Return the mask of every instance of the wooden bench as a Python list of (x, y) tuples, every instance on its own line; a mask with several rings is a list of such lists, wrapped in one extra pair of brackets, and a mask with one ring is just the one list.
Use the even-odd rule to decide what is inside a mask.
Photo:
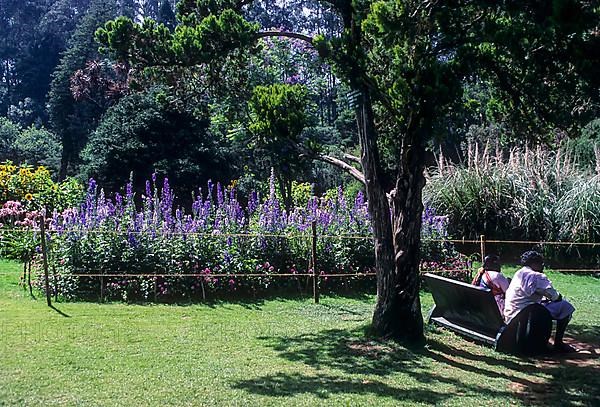
[(498, 351), (507, 353), (522, 354), (535, 354), (545, 352), (552, 328), (552, 320), (550, 314), (546, 308), (539, 304), (532, 304), (523, 310), (506, 325), (504, 321), (491, 290), (432, 274), (427, 273), (423, 276), (431, 291), (435, 304), (428, 317), (428, 322), (444, 327), (476, 341), (491, 345)]

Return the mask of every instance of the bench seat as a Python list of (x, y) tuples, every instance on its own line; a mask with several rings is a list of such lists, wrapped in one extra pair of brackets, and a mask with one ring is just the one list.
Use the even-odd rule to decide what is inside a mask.
[(489, 289), (435, 275), (427, 272), (423, 277), (431, 291), (435, 304), (428, 317), (428, 322), (451, 330), (461, 335), (482, 343), (493, 346), (497, 350), (502, 352), (520, 354), (534, 354), (544, 352), (552, 330), (552, 320), (549, 312), (542, 305), (534, 304), (527, 307), (511, 320), (509, 324), (505, 324), (494, 297)]

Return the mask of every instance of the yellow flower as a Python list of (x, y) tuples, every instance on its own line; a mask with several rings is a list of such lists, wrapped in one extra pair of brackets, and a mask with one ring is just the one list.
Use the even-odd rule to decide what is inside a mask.
[(31, 193), (27, 193), (25, 196), (25, 198), (27, 201), (31, 201), (33, 199), (33, 195)]

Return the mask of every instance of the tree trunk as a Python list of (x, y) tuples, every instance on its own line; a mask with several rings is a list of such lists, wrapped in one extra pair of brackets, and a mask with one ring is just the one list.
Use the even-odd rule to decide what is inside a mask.
[(423, 322), (420, 306), (419, 291), (420, 236), (422, 207), (421, 194), (424, 185), (423, 164), (424, 149), (420, 143), (413, 145), (405, 142), (402, 150), (400, 168), (396, 183), (396, 188), (391, 197), (392, 211), (384, 187), (385, 175), (380, 164), (371, 98), (368, 90), (365, 86), (361, 91), (362, 96), (358, 105), (357, 115), (359, 139), (361, 147), (361, 161), (364, 172), (369, 213), (372, 221), (375, 251), (375, 265), (377, 276), (377, 301), (372, 322), (373, 329), (378, 336), (393, 339), (406, 344), (420, 344), (424, 343)]
[[(395, 275), (393, 281), (388, 282), (382, 281), (378, 283), (378, 292), (382, 298), (378, 303), (374, 318), (380, 318), (379, 324), (391, 324), (386, 329), (396, 333), (412, 343), (424, 343), (423, 324), (419, 295), (420, 281), (420, 238), (423, 208), (422, 199), (422, 191), (425, 184), (424, 171), (424, 158), (425, 152), (422, 143), (423, 138), (415, 138), (408, 134), (401, 148), (401, 163), (397, 176), (395, 187), (391, 194), (391, 207), (393, 242), (395, 258)], [(386, 312), (391, 313), (390, 317), (383, 316)]]
[(292, 192), (292, 181), (287, 179), (286, 177), (281, 174), (278, 174), (277, 177), (284, 206), (284, 208), (288, 214), (291, 210), (293, 205)]
[(66, 137), (62, 136), (62, 148), (60, 165), (58, 177), (58, 181), (62, 181), (66, 179), (68, 168), (69, 163), (71, 154), (70, 155), (71, 147), (70, 140)]

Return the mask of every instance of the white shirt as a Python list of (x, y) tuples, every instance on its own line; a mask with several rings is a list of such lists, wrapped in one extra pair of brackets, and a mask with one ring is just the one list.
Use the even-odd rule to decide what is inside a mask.
[(504, 315), (505, 321), (508, 322), (518, 314), (523, 309), (529, 305), (536, 303), (540, 303), (545, 296), (552, 301), (556, 300), (559, 296), (558, 292), (554, 289), (551, 282), (545, 274), (537, 272), (526, 266), (516, 272), (506, 292), (505, 300)]

